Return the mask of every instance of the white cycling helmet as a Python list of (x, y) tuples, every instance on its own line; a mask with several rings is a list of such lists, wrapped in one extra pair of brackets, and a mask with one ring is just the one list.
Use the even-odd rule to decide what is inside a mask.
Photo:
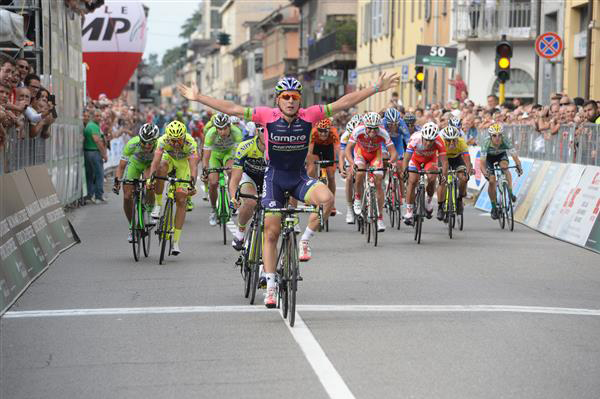
[(380, 126), (381, 122), (381, 116), (376, 112), (368, 112), (364, 117), (363, 121), (366, 127), (371, 128), (375, 128)]
[(457, 139), (459, 137), (460, 133), (459, 131), (456, 127), (452, 126), (447, 126), (446, 128), (442, 129), (440, 133), (444, 139), (449, 140)]
[(229, 125), (230, 125), (231, 121), (229, 116), (223, 113), (219, 112), (215, 117), (213, 122), (216, 127), (219, 128), (223, 128)]
[(421, 135), (422, 138), (426, 140), (434, 140), (437, 138), (438, 134), (438, 127), (436, 123), (432, 122), (427, 122), (427, 123), (423, 125), (420, 131)]
[(241, 121), (239, 117), (235, 116), (230, 116), (229, 119), (231, 124), (237, 124), (241, 122), (239, 121)]
[(350, 120), (346, 125), (346, 131), (349, 131), (347, 132), (352, 133), (356, 127), (358, 123), (357, 121)]
[(357, 113), (353, 115), (350, 121), (355, 123), (355, 126), (359, 124), (362, 120), (361, 115)]

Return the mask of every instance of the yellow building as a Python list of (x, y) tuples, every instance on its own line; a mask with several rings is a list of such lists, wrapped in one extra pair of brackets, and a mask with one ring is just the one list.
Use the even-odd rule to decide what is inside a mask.
[(373, 85), (381, 72), (392, 73), (396, 72), (402, 76), (400, 86), (387, 92), (373, 96), (359, 105), (359, 111), (372, 110), (380, 110), (386, 106), (390, 99), (392, 91), (397, 91), (404, 105), (412, 105), (417, 103), (417, 93), (414, 88), (414, 61), (417, 44), (424, 43), (425, 1), (379, 0), (364, 1), (360, 0), (358, 4), (357, 16), (358, 28), (357, 53), (357, 76), (359, 89)]
[(600, 5), (597, 1), (593, 2), (585, 0), (570, 0), (565, 2), (564, 33), (564, 76), (563, 87), (570, 97), (576, 97), (591, 98), (596, 100), (600, 99), (600, 74), (596, 71), (600, 64)]

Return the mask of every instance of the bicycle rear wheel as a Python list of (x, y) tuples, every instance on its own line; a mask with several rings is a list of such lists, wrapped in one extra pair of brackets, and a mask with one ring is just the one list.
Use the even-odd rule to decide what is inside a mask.
[(132, 209), (131, 213), (132, 213), (131, 223), (132, 243), (133, 255), (136, 262), (140, 260), (141, 246), (141, 234), (139, 217), (137, 208), (139, 200), (137, 194), (134, 194)]
[(400, 230), (402, 218), (402, 196), (400, 183), (398, 178), (394, 178), (395, 196), (394, 194), (395, 200), (396, 218), (398, 222), (397, 225), (397, 230)]
[(296, 304), (296, 300), (299, 266), (298, 253), (296, 239), (295, 235), (292, 234), (291, 238), (288, 241), (288, 282), (289, 314), (289, 323), (290, 327), (293, 327), (295, 322)]
[(508, 189), (508, 183), (504, 183), (505, 201), (506, 213), (506, 217), (508, 225), (508, 227), (510, 231), (514, 231), (514, 222), (513, 205)]

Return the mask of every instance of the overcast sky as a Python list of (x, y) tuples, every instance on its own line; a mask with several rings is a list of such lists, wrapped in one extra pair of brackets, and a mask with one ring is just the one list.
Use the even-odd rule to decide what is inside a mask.
[(184, 42), (179, 36), (180, 28), (188, 17), (192, 15), (194, 10), (198, 8), (202, 0), (107, 0), (106, 3), (142, 3), (149, 7), (148, 22), (148, 36), (144, 54), (145, 60), (151, 52), (159, 54), (158, 61), (160, 62), (166, 50)]

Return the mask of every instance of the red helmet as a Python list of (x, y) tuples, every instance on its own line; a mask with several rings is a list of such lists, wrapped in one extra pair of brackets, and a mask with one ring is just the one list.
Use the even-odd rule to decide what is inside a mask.
[(316, 126), (318, 130), (319, 129), (329, 129), (331, 126), (331, 120), (329, 119), (323, 119), (318, 122)]

